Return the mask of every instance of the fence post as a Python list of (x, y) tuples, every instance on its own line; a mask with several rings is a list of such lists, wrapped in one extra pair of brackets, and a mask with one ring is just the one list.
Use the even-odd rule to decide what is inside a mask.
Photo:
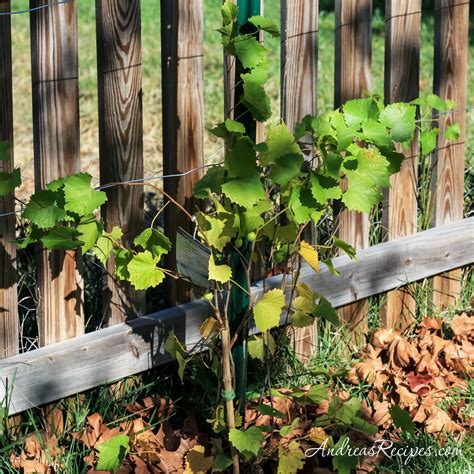
[[(392, 103), (412, 100), (418, 97), (419, 91), (421, 0), (415, 0), (408, 2), (402, 2), (395, 0), (387, 0), (385, 18), (386, 29), (385, 36), (385, 72), (384, 93), (386, 103)], [(405, 153), (406, 157), (401, 166), (400, 172), (391, 177), (391, 187), (385, 194), (383, 210), (383, 230), (384, 240), (392, 240), (412, 234), (417, 232), (417, 216), (418, 142), (416, 139)], [(387, 294), (387, 301), (382, 311), (382, 318), (386, 327), (407, 326), (415, 319), (416, 303), (409, 289), (405, 289), (392, 291)]]
[[(13, 242), (15, 238), (15, 215), (0, 217), (0, 359), (16, 354), (19, 349), (19, 327), (16, 276), (16, 247)], [(8, 146), (7, 160), (0, 159), (0, 172), (11, 172), (13, 168), (13, 114), (12, 91), (12, 61), (11, 38), (11, 19), (10, 15), (0, 16), (0, 144)], [(9, 196), (0, 197), (0, 214), (15, 211), (13, 192)], [(10, 0), (0, 0), (0, 13), (10, 12)]]
[[(163, 137), (163, 168), (165, 174), (181, 173), (204, 166), (204, 110), (203, 87), (203, 5), (202, 0), (161, 0), (162, 67)], [(198, 170), (185, 176), (165, 179), (164, 191), (192, 213), (194, 209), (192, 194), (193, 187), (202, 174), (202, 170)], [(174, 244), (178, 225), (189, 231), (193, 231), (193, 225), (185, 215), (171, 203), (165, 210), (165, 230)], [(169, 281), (166, 298), (169, 305), (187, 301), (191, 296), (190, 285), (183, 282)], [(174, 245), (168, 261), (169, 268), (175, 268), (175, 249)]]
[[(143, 148), (142, 98), (141, 53), (141, 21), (139, 0), (96, 0), (97, 57), (98, 75), (100, 167), (101, 184), (139, 179), (144, 177)], [(144, 221), (143, 198), (143, 186), (118, 185), (106, 189), (108, 200), (102, 210), (107, 231), (118, 225), (123, 231), (123, 244), (127, 247), (143, 229)], [(120, 282), (113, 278), (114, 262), (110, 258), (107, 267), (105, 296), (105, 325), (115, 324), (142, 314), (144, 310), (144, 292), (135, 290), (128, 283)]]
[[(32, 74), (34, 152), (36, 189), (40, 190), (50, 181), (80, 171), (79, 138), (79, 111), (76, 4), (73, 2), (65, 4), (59, 4), (30, 13)], [(38, 320), (40, 345), (45, 345), (84, 333), (84, 325), (81, 280), (77, 266), (74, 251), (48, 251), (39, 248), (38, 257)], [(36, 7), (49, 2), (43, 0), (31, 0), (30, 7)]]
[[(371, 89), (371, 38), (372, 0), (336, 0), (335, 61), (335, 107), (339, 107), (348, 100), (358, 98)], [(352, 245), (358, 250), (367, 247), (369, 243), (369, 219), (367, 214), (340, 208), (337, 213), (336, 225), (338, 237)], [(353, 332), (355, 341), (362, 341), (367, 323), (368, 302), (365, 300), (340, 309), (339, 313), (342, 319), (346, 321)]]
[[(456, 103), (454, 111), (446, 115), (439, 115), (439, 128), (438, 143), (433, 174), (432, 202), (433, 208), (433, 222), (435, 226), (450, 223), (463, 218), (464, 168), (466, 130), (467, 79), (468, 54), (469, 2), (462, 0), (435, 0), (435, 40), (434, 63), (434, 92), (444, 100), (449, 99)], [(433, 283), (433, 303), (441, 309), (455, 302), (460, 293), (461, 285), (460, 279), (461, 271), (455, 270), (446, 275), (435, 277)], [(446, 127), (457, 121), (462, 129), (459, 138), (456, 142), (448, 142), (445, 137)]]
[[(318, 55), (318, 0), (281, 0), (281, 115), (290, 130), (294, 129), (295, 124), (308, 114), (315, 115), (317, 111), (317, 77)], [(308, 328), (294, 328), (292, 335), (295, 353), (303, 359), (309, 359), (317, 346), (317, 322)], [(300, 143), (304, 146), (312, 146), (311, 141), (305, 141), (304, 137)], [(312, 238), (315, 232), (310, 232)]]

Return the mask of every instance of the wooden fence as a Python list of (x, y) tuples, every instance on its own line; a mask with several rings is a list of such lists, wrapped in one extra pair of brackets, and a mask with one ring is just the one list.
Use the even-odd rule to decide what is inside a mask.
[[(344, 276), (337, 279), (324, 269), (316, 278), (303, 270), (303, 278), (335, 304), (356, 335), (365, 332), (367, 309), (366, 297), (389, 291), (382, 318), (388, 326), (406, 325), (414, 315), (414, 300), (402, 285), (451, 270), (452, 274), (435, 277), (433, 298), (440, 307), (453, 302), (460, 292), (459, 268), (473, 262), (474, 219), (462, 220), (466, 113), (469, 3), (464, 0), (435, 0), (435, 24), (434, 93), (457, 102), (455, 112), (439, 117), (440, 128), (432, 188), (434, 229), (415, 235), (417, 228), (417, 143), (408, 152), (400, 173), (394, 176), (383, 206), (384, 238), (389, 242), (368, 248), (369, 216), (336, 208), (338, 234), (359, 249), (362, 263), (358, 265), (341, 256), (335, 259)], [(9, 196), (0, 200), (0, 235), (0, 358), (8, 358), (0, 363), (0, 402), (9, 393), (10, 414), (148, 369), (167, 360), (160, 346), (165, 331), (172, 326), (187, 344), (196, 342), (199, 324), (206, 313), (203, 301), (173, 306), (189, 297), (189, 289), (171, 285), (167, 292), (170, 309), (129, 322), (132, 316), (143, 315), (144, 294), (105, 278), (106, 328), (84, 335), (83, 291), (80, 272), (71, 252), (37, 251), (38, 326), (41, 349), (18, 355), (19, 320), (17, 307), (16, 266), (14, 200)], [(37, 190), (53, 179), (80, 171), (77, 14), (74, 0), (48, 6), (46, 0), (31, 0), (32, 8), (44, 6), (30, 13), (35, 181)], [(144, 178), (143, 156), (140, 15), (140, 0), (96, 0), (100, 169), (101, 184)], [(203, 0), (161, 0), (162, 90), (163, 114), (163, 167), (165, 174), (181, 173), (204, 165), (203, 34)], [(317, 112), (318, 25), (318, 0), (281, 0), (282, 24), (281, 92), (282, 118), (292, 127), (304, 114)], [(336, 0), (334, 106), (371, 90), (371, 42), (372, 0)], [(387, 102), (410, 100), (418, 96), (420, 49), (421, 0), (386, 0), (385, 95)], [(9, 171), (14, 165), (13, 128), (11, 22), (10, 1), (0, 0), (0, 141), (9, 142), (9, 160), (0, 162), (0, 171)], [(117, 186), (107, 189), (108, 201), (102, 210), (107, 229), (119, 224), (124, 230), (124, 244), (143, 227), (143, 187)], [(197, 171), (183, 177), (164, 180), (164, 191), (182, 204), (191, 207), (191, 190), (201, 173)], [(295, 349), (307, 356), (316, 337), (314, 328), (298, 330)], [(165, 232), (173, 238), (180, 220), (173, 205), (165, 208)], [(444, 128), (455, 120), (461, 125), (461, 136), (455, 144), (444, 140)]]

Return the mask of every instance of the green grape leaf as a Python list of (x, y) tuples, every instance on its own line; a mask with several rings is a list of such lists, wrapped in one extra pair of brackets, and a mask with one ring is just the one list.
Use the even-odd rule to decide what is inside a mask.
[(238, 13), (238, 9), (237, 5), (232, 2), (232, 0), (226, 0), (221, 9), (222, 17), (224, 26), (236, 20), (237, 18)]
[(257, 66), (263, 61), (267, 54), (266, 48), (261, 44), (258, 41), (253, 35), (240, 35), (234, 40), (235, 53), (244, 68), (249, 69), (255, 68)]
[(58, 206), (57, 203), (59, 197), (58, 193), (48, 190), (43, 190), (36, 193), (31, 197), (30, 202), (26, 205), (22, 215), (40, 228), (41, 229), (46, 229), (54, 227), (59, 221), (64, 220), (67, 216), (66, 211)]
[(65, 203), (65, 209), (81, 216), (89, 214), (98, 208), (107, 201), (107, 195), (102, 191), (94, 190), (91, 185), (92, 176), (86, 173), (80, 173), (63, 178)]
[(233, 202), (248, 209), (256, 204), (265, 197), (265, 192), (259, 174), (240, 179), (233, 179), (222, 185), (222, 192)]
[(229, 432), (229, 440), (236, 449), (241, 453), (248, 458), (250, 453), (257, 456), (261, 449), (262, 444), (264, 440), (264, 436), (261, 430), (257, 426), (252, 426), (246, 430), (233, 428)]
[(364, 99), (355, 99), (347, 101), (342, 107), (344, 116), (346, 123), (349, 127), (355, 127), (357, 128), (368, 119), (372, 119), (377, 120), (379, 112), (377, 105), (372, 98), (366, 98)]
[[(301, 421), (299, 417), (295, 417), (291, 423), (292, 424), (284, 426), (278, 431), (283, 438), (293, 432), (295, 428), (299, 425)], [(293, 398), (295, 394), (293, 392)]]
[(387, 127), (377, 121), (373, 120), (366, 120), (362, 125), (362, 133), (358, 135), (361, 139), (367, 142), (373, 143), (380, 147), (389, 147), (392, 145), (392, 141), (388, 131)]
[(268, 79), (269, 75), (269, 60), (267, 54), (262, 61), (254, 68), (249, 73), (241, 74), (241, 78), (243, 82), (251, 82), (263, 86)]
[(432, 152), (436, 148), (437, 142), (437, 138), (439, 131), (437, 128), (427, 130), (423, 130), (420, 135), (420, 140), (422, 155), (426, 156)]
[(338, 315), (336, 311), (328, 300), (321, 296), (318, 305), (317, 303), (315, 309), (313, 312), (313, 316), (323, 318), (329, 321), (336, 326), (340, 326), (340, 321)]
[(300, 470), (304, 468), (305, 462), (306, 457), (304, 453), (300, 448), (299, 444), (296, 440), (291, 441), (286, 449), (279, 445), (278, 452), (278, 465), (277, 474), (297, 474)]
[(90, 215), (83, 217), (77, 226), (77, 230), (79, 234), (79, 238), (83, 243), (81, 250), (83, 254), (90, 250), (94, 246), (101, 235), (103, 230), (101, 222), (100, 223), (92, 213)]
[(293, 153), (280, 156), (275, 159), (275, 164), (273, 165), (269, 174), (269, 178), (275, 183), (281, 186), (285, 186), (293, 179), (299, 176), (302, 176), (301, 167), (305, 158), (300, 154)]
[(229, 243), (236, 233), (236, 229), (234, 227), (235, 216), (225, 213), (221, 213), (214, 217), (208, 216), (200, 212), (197, 212), (196, 217), (200, 233), (208, 245), (213, 247), (220, 252), (224, 249), (228, 242)]
[(294, 187), (290, 197), (290, 208), (293, 213), (296, 224), (304, 224), (312, 219), (316, 222), (323, 213), (322, 209), (314, 198), (310, 189), (298, 185)]
[(266, 151), (260, 153), (259, 158), (262, 166), (267, 166), (275, 163), (277, 158), (287, 155), (297, 154), (301, 155), (301, 151), (299, 145), (296, 143), (294, 135), (290, 132), (286, 124), (282, 123), (273, 127), (267, 132), (266, 141), (267, 148)]
[(252, 407), (260, 413), (267, 416), (284, 419), (286, 416), (285, 414), (269, 405), (262, 404), (258, 404), (257, 406)]
[(251, 358), (256, 359), (262, 361), (265, 359), (265, 344), (261, 335), (256, 335), (249, 338), (248, 343), (248, 351)]
[(415, 425), (409, 413), (405, 410), (396, 405), (390, 407), (389, 412), (392, 419), (395, 425), (405, 431), (411, 434), (411, 435), (415, 435)]
[(219, 452), (216, 456), (213, 462), (212, 467), (212, 473), (225, 471), (226, 469), (232, 465), (232, 459), (228, 456), (223, 453), (224, 452)]
[(319, 404), (328, 399), (329, 397), (328, 387), (327, 386), (315, 384), (316, 385), (312, 385), (306, 394), (306, 398), (310, 400), (311, 402), (315, 404)]
[(341, 167), (343, 161), (343, 157), (338, 154), (329, 153), (323, 157), (323, 159), (326, 170), (327, 175), (331, 177), (336, 180), (339, 180)]
[(96, 470), (101, 471), (108, 471), (117, 472), (120, 468), (129, 450), (129, 437), (124, 434), (118, 434), (106, 441), (96, 445), (95, 448), (98, 452), (98, 461), (96, 466)]
[(186, 355), (186, 349), (181, 343), (177, 337), (173, 329), (170, 330), (166, 339), (164, 343), (164, 350), (174, 359), (176, 359), (176, 355), (179, 354), (183, 357), (187, 356)]
[(128, 269), (128, 265), (133, 257), (133, 252), (129, 250), (122, 248), (117, 248), (114, 253), (115, 255), (115, 273), (114, 273), (118, 280), (129, 281), (130, 275)]
[(255, 232), (260, 227), (264, 224), (264, 221), (260, 214), (259, 210), (255, 210), (255, 208), (251, 208), (251, 209), (240, 214), (240, 235), (246, 235), (251, 232)]
[(455, 141), (459, 139), (461, 133), (461, 129), (459, 123), (456, 122), (448, 126), (445, 131), (444, 134), (445, 139), (449, 140), (450, 141)]
[[(336, 132), (337, 144), (337, 151), (340, 152), (346, 149), (353, 142), (355, 137), (357, 133), (357, 129), (349, 126), (345, 123), (344, 115), (338, 110), (328, 113), (328, 116), (331, 124), (334, 128)], [(331, 131), (329, 136), (334, 136)], [(340, 155), (336, 155), (334, 156), (340, 157)]]
[(270, 100), (263, 87), (259, 82), (251, 80), (250, 76), (253, 76), (253, 74), (246, 78), (243, 77), (243, 94), (240, 99), (242, 104), (250, 111), (254, 119), (261, 122), (268, 120), (272, 114)]
[(245, 133), (245, 125), (240, 122), (228, 118), (228, 119), (225, 120), (225, 126), (227, 130), (228, 131), (234, 133)]
[(283, 291), (280, 289), (273, 289), (266, 292), (260, 300), (255, 305), (253, 309), (254, 317), (257, 328), (262, 332), (264, 332), (274, 327), (279, 326), (280, 318), (285, 302), (285, 297)]
[(214, 260), (214, 256), (211, 254), (209, 261), (209, 280), (213, 280), (223, 284), (227, 282), (231, 279), (232, 275), (232, 268), (225, 264), (221, 265), (216, 265)]
[(146, 228), (141, 234), (137, 236), (134, 240), (135, 245), (140, 246), (144, 250), (148, 250), (154, 257), (161, 258), (162, 255), (166, 254), (170, 251), (171, 247), (171, 243), (167, 236), (162, 232), (156, 229), (152, 228)]
[(368, 436), (373, 436), (378, 433), (378, 427), (375, 425), (367, 421), (362, 418), (357, 416), (353, 416), (351, 420), (352, 427), (356, 430), (363, 433)]
[(276, 24), (272, 21), (267, 18), (260, 16), (252, 16), (247, 20), (252, 24), (259, 29), (264, 31), (268, 33), (273, 37), (278, 37), (280, 36), (278, 28)]
[(416, 107), (413, 105), (408, 105), (404, 103), (394, 103), (386, 106), (384, 110), (380, 114), (380, 122), (387, 127), (391, 129), (391, 136), (394, 141), (402, 143), (413, 139), (416, 125)]
[(40, 240), (47, 249), (65, 249), (70, 250), (75, 249), (82, 246), (83, 242), (77, 239), (78, 233), (76, 229), (71, 227), (55, 227), (42, 236)]
[(227, 138), (229, 135), (225, 122), (220, 122), (213, 128), (209, 130), (211, 134), (219, 138)]
[(354, 456), (350, 456), (347, 452), (347, 450), (343, 449), (343, 446), (351, 447), (352, 445), (349, 438), (345, 435), (340, 437), (338, 443), (334, 446), (334, 450), (337, 454), (332, 458), (333, 468), (340, 474), (351, 474), (357, 467), (358, 461), (358, 457)]
[(385, 148), (381, 150), (382, 155), (386, 158), (389, 163), (388, 170), (390, 175), (394, 174), (400, 171), (401, 165), (405, 157), (402, 153), (399, 153)]
[(20, 186), (21, 182), (21, 173), (19, 168), (15, 168), (12, 172), (0, 172), (0, 197), (5, 196), (13, 192), (16, 187)]
[(182, 384), (184, 381), (184, 373), (187, 361), (178, 351), (176, 354), (176, 359), (178, 363), (178, 375), (180, 378)]
[(229, 178), (246, 178), (259, 175), (256, 165), (256, 154), (253, 147), (254, 147), (252, 140), (245, 136), (239, 138), (232, 149), (227, 154), (225, 158), (225, 166), (229, 173)]
[(354, 247), (348, 243), (333, 236), (333, 245), (337, 248), (344, 251), (351, 259), (357, 260), (356, 253), (356, 251)]
[(206, 174), (195, 184), (193, 191), (194, 197), (201, 199), (205, 199), (209, 197), (209, 192), (213, 193), (220, 194), (221, 190), (221, 185), (225, 182), (226, 176), (226, 171), (222, 166), (217, 166), (208, 170)]
[(292, 326), (295, 327), (301, 328), (305, 327), (312, 326), (315, 321), (314, 317), (304, 312), (300, 311), (295, 311), (292, 315), (290, 321)]
[(114, 242), (119, 242), (122, 237), (123, 233), (120, 227), (115, 226), (110, 233), (103, 231), (102, 234), (98, 239), (95, 245), (92, 249), (92, 251), (102, 264), (105, 268), (107, 259), (114, 247)]
[(137, 290), (142, 290), (159, 285), (163, 280), (165, 275), (157, 266), (160, 259), (159, 257), (154, 257), (149, 250), (135, 254), (130, 261), (127, 267), (130, 276), (129, 281)]
[(310, 177), (311, 189), (312, 194), (314, 198), (319, 204), (324, 205), (331, 199), (339, 199), (342, 195), (342, 191), (337, 180), (329, 176), (323, 175), (317, 172), (313, 172)]
[(17, 242), (20, 249), (24, 249), (29, 245), (39, 242), (46, 232), (37, 228), (34, 224), (28, 226), (26, 237), (22, 239), (18, 239)]
[(10, 146), (8, 141), (4, 140), (5, 141), (0, 141), (0, 161), (7, 161), (10, 159), (10, 155), (9, 150), (10, 150)]

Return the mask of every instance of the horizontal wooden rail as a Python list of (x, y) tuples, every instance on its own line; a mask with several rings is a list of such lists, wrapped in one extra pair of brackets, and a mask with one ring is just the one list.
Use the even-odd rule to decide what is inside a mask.
[[(209, 316), (209, 305), (201, 300), (167, 309), (127, 323), (123, 323), (0, 361), (0, 401), (8, 400), (9, 415), (141, 372), (168, 362), (170, 358), (163, 352), (163, 342), (169, 330), (174, 329), (176, 334), (190, 348), (200, 340), (199, 327), (202, 321)], [(397, 288), (405, 284), (474, 263), (474, 217), (410, 236), (371, 247), (358, 252), (359, 262), (351, 261), (346, 255), (334, 259), (334, 266), (341, 272), (341, 276), (333, 276), (324, 265), (317, 276), (308, 266), (302, 269), (299, 279), (325, 295), (336, 308), (379, 293)], [(265, 289), (280, 286), (281, 275), (265, 280)], [(259, 282), (253, 288), (256, 299), (262, 294), (264, 283)]]

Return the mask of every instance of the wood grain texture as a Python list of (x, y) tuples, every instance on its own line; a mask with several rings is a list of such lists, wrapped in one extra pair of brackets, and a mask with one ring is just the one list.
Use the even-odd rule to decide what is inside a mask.
[[(49, 182), (60, 177), (80, 172), (79, 139), (79, 111), (76, 7), (74, 3), (67, 3), (33, 12), (30, 16), (31, 39), (32, 84), (35, 179), (36, 190), (40, 190)], [(40, 345), (45, 345), (83, 333), (84, 327), (81, 280), (74, 256), (74, 252), (66, 251), (48, 251), (38, 248), (38, 286), (38, 320)], [(30, 0), (31, 8), (48, 3), (43, 0)]]
[[(317, 115), (317, 79), (318, 57), (318, 0), (281, 0), (281, 113), (283, 120), (291, 130), (306, 114)], [(290, 332), (295, 352), (303, 360), (309, 359), (317, 346), (317, 323), (312, 326), (305, 328), (295, 328)], [(304, 238), (308, 241), (315, 241), (316, 233), (313, 226), (308, 226), (308, 231)], [(302, 145), (312, 146), (311, 137), (303, 137), (301, 141)]]
[[(97, 55), (98, 76), (99, 118), (100, 174), (102, 184), (141, 179), (144, 175), (143, 152), (141, 49), (141, 21), (139, 0), (96, 0)], [(131, 186), (124, 185), (106, 188), (108, 199), (102, 210), (108, 232), (115, 226), (119, 226), (123, 231), (123, 244), (128, 247), (135, 237), (143, 230), (144, 222), (143, 197), (143, 186)], [(144, 292), (134, 290), (129, 284), (112, 279), (114, 264), (111, 258), (107, 266), (105, 296), (105, 324), (110, 325), (144, 314)]]
[[(334, 97), (335, 107), (339, 107), (348, 100), (361, 97), (366, 92), (371, 90), (371, 38), (372, 0), (336, 0), (335, 6), (336, 14), (335, 47), (335, 93)], [(366, 214), (350, 211), (338, 206), (336, 224), (338, 237), (359, 249), (367, 247), (369, 243), (369, 220)], [(368, 307), (366, 301), (340, 310), (340, 316), (354, 328), (353, 334), (356, 342), (362, 341), (367, 322), (366, 318)]]
[[(161, 4), (162, 58), (163, 130), (163, 166), (165, 174), (182, 173), (194, 168), (202, 167), (204, 163), (204, 109), (203, 86), (203, 7), (202, 0), (163, 0)], [(165, 180), (164, 185), (165, 192), (190, 211), (194, 211), (192, 192), (194, 185), (202, 175), (201, 169), (182, 177)], [(177, 227), (180, 226), (189, 231), (193, 232), (193, 227), (187, 216), (174, 205), (168, 205), (165, 211), (165, 232), (175, 243)], [(189, 300), (192, 296), (189, 285), (183, 282), (170, 281), (168, 286), (167, 301), (170, 305)], [(175, 253), (174, 246), (167, 263), (170, 268), (175, 268)]]
[[(0, 217), (0, 359), (16, 354), (19, 349), (19, 325), (17, 299), (16, 270), (15, 221), (15, 215)], [(13, 153), (13, 115), (11, 26), (11, 19), (10, 15), (0, 16), (0, 143), (4, 142), (8, 143), (9, 156), (7, 161), (0, 161), (0, 172), (11, 172), (14, 166)], [(7, 196), (0, 197), (0, 214), (14, 211), (15, 207), (13, 193)], [(11, 7), (10, 1), (0, 0), (0, 12), (9, 12)]]
[[(419, 96), (421, 0), (405, 1), (387, 0), (385, 12), (386, 31), (385, 36), (385, 75), (384, 92), (386, 104), (413, 100)], [(402, 163), (400, 172), (391, 177), (391, 187), (385, 194), (383, 213), (383, 229), (384, 239), (391, 240), (415, 233), (417, 229), (417, 213), (418, 143), (416, 139), (405, 153), (406, 158)], [(401, 290), (387, 293), (387, 303), (382, 309), (382, 322), (388, 327), (407, 327), (414, 319), (417, 304), (408, 291)]]
[[(199, 327), (209, 314), (209, 305), (203, 299), (168, 309), (125, 323), (120, 324), (0, 361), (0, 400), (9, 391), (11, 403), (8, 410), (11, 415), (27, 409), (141, 372), (168, 362), (169, 358), (162, 347), (168, 332), (171, 328), (188, 347), (193, 347), (201, 338)], [(337, 307), (353, 302), (450, 269), (474, 263), (474, 256), (471, 250), (474, 243), (474, 217), (362, 250), (358, 253), (359, 263), (343, 256), (333, 259), (334, 266), (341, 272), (341, 276), (334, 276), (323, 263), (320, 273), (316, 275), (312, 269), (305, 265), (301, 270), (300, 280), (323, 294)], [(260, 298), (264, 291), (281, 286), (282, 274), (257, 283), (251, 288), (254, 299)], [(286, 312), (279, 323), (285, 324)], [(290, 287), (286, 295), (289, 302)], [(257, 332), (254, 326), (250, 332)]]
[[(466, 111), (461, 109), (465, 108), (467, 103), (468, 34), (469, 26), (469, 3), (464, 0), (437, 0), (435, 4), (435, 40), (434, 63), (434, 92), (443, 99), (450, 99), (456, 102), (455, 111), (447, 115), (440, 115), (439, 122), (438, 150), (435, 161), (432, 195), (433, 221), (434, 225), (440, 225), (462, 219), (463, 215), (464, 167), (466, 131)], [(454, 303), (459, 295), (461, 287), (460, 272), (453, 272), (446, 276), (435, 278), (433, 284), (433, 301), (435, 305), (441, 308)], [(444, 134), (445, 128), (455, 122), (459, 123), (462, 131), (457, 142), (450, 142), (445, 139)]]

